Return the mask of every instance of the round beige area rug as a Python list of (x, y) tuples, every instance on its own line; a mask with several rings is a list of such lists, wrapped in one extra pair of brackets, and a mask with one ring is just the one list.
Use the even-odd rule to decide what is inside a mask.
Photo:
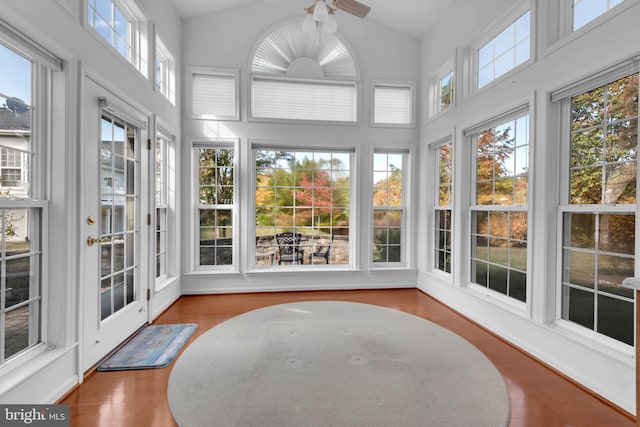
[(175, 363), (168, 383), (168, 398), (171, 411), (180, 426), (298, 427), (309, 426), (353, 426), (382, 427), (421, 426), (463, 427), (506, 426), (509, 420), (509, 399), (504, 380), (493, 364), (475, 347), (457, 335), (427, 320), (396, 310), (362, 303), (319, 301), (277, 305), (252, 311), (228, 320), (210, 329), (192, 343)]

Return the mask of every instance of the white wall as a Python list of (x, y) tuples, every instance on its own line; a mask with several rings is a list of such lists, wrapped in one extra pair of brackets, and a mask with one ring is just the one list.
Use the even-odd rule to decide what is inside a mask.
[[(240, 225), (241, 262), (240, 272), (229, 274), (201, 273), (191, 274), (189, 248), (184, 248), (183, 266), (186, 274), (183, 280), (183, 293), (233, 292), (416, 286), (416, 268), (387, 271), (374, 271), (369, 268), (369, 231), (370, 199), (366, 193), (371, 179), (369, 160), (373, 147), (398, 147), (415, 148), (418, 140), (418, 128), (404, 129), (370, 128), (371, 79), (419, 81), (419, 41), (370, 20), (363, 20), (338, 12), (339, 37), (352, 52), (360, 72), (360, 123), (356, 125), (330, 125), (263, 123), (247, 120), (248, 86), (248, 68), (253, 51), (267, 34), (282, 23), (302, 22), (304, 11), (289, 2), (269, 2), (231, 9), (214, 14), (183, 20), (183, 61), (185, 66), (200, 66), (239, 69), (241, 86), (241, 120), (236, 122), (215, 122), (189, 119), (186, 112), (189, 98), (185, 97), (183, 128), (183, 169), (188, 171), (190, 158), (189, 142), (218, 137), (239, 138), (241, 157), (239, 180), (241, 220)], [(357, 270), (341, 272), (247, 272), (251, 225), (256, 219), (244, 207), (249, 206), (256, 189), (251, 187), (249, 145), (251, 140), (292, 143), (314, 147), (351, 147), (356, 149), (356, 163), (355, 174), (358, 214), (352, 216), (352, 224), (357, 226)], [(190, 236), (193, 213), (190, 196), (190, 183), (185, 172), (183, 183), (183, 236)], [(185, 238), (184, 245), (194, 244)]]
[[(465, 98), (459, 98), (456, 107), (429, 120), (423, 120), (421, 128), (421, 165), (434, 165), (428, 145), (447, 135), (453, 135), (457, 152), (463, 152), (469, 144), (462, 134), (463, 130), (523, 103), (530, 102), (533, 133), (530, 157), (531, 165), (530, 180), (529, 287), (527, 310), (518, 309), (493, 297), (466, 287), (468, 282), (469, 230), (467, 194), (471, 181), (469, 174), (470, 164), (457, 159), (456, 167), (455, 209), (462, 213), (454, 223), (454, 271), (451, 279), (430, 272), (430, 251), (425, 243), (418, 250), (420, 268), (418, 282), (421, 289), (530, 353), (629, 412), (635, 413), (634, 358), (632, 348), (621, 348), (594, 337), (556, 324), (557, 270), (560, 261), (557, 255), (557, 215), (559, 156), (558, 109), (549, 102), (549, 93), (640, 53), (637, 41), (640, 36), (640, 7), (636, 1), (628, 1), (580, 31), (558, 40), (558, 2), (532, 1), (534, 16), (538, 15), (537, 46), (533, 63)], [(458, 58), (458, 84), (462, 83), (464, 49), (484, 36), (504, 10), (517, 2), (498, 0), (478, 2), (464, 2), (458, 0), (451, 5), (456, 20), (441, 23), (421, 42), (421, 59), (423, 92), (442, 64), (452, 57)], [(433, 204), (432, 196), (421, 200), (419, 217), (427, 220), (421, 222), (420, 236), (428, 236), (422, 242), (431, 242), (433, 216), (429, 207)], [(431, 183), (434, 175), (431, 167), (422, 167), (419, 182)], [(425, 95), (422, 107), (428, 105)], [(465, 92), (459, 86), (458, 93)]]
[[(14, 27), (64, 61), (62, 73), (55, 73), (53, 87), (52, 136), (48, 166), (49, 221), (45, 226), (49, 244), (45, 251), (48, 261), (47, 287), (45, 301), (47, 349), (41, 348), (5, 364), (0, 370), (0, 403), (53, 403), (82, 379), (83, 374), (80, 360), (82, 341), (81, 331), (82, 291), (84, 284), (80, 279), (80, 260), (84, 246), (80, 232), (82, 222), (79, 216), (81, 166), (79, 154), (82, 138), (82, 124), (79, 119), (83, 106), (79, 102), (84, 69), (91, 70), (106, 87), (110, 87), (124, 101), (150, 113), (149, 122), (153, 124), (155, 116), (172, 132), (179, 136), (181, 132), (180, 105), (173, 106), (154, 90), (152, 80), (145, 79), (131, 66), (87, 28), (83, 26), (84, 2), (77, 0), (22, 0), (18, 2), (5, 2), (0, 9), (0, 18)], [(161, 34), (166, 44), (175, 54), (180, 69), (181, 24), (169, 0), (142, 0), (140, 4), (152, 24)], [(158, 310), (180, 296), (179, 280), (168, 286), (158, 296)]]

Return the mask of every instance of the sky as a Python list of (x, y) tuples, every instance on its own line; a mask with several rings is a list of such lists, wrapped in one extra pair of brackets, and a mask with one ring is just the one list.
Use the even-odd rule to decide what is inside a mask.
[[(7, 96), (20, 98), (26, 103), (32, 105), (31, 96), (31, 62), (0, 44), (0, 93)], [(5, 98), (0, 96), (0, 106), (5, 103)]]

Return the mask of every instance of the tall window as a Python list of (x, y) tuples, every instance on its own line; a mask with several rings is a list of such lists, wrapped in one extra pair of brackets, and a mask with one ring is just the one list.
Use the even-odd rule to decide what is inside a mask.
[(87, 23), (124, 58), (138, 69), (138, 71), (146, 77), (148, 76), (148, 49), (146, 45), (147, 30), (146, 19), (134, 0), (87, 0)]
[(531, 37), (531, 32), (530, 11), (527, 11), (504, 30), (484, 45), (478, 51), (478, 88), (483, 87), (497, 78), (530, 59)]
[(402, 152), (381, 152), (374, 152), (373, 161), (373, 237), (372, 254), (374, 263), (403, 263), (405, 259), (405, 223), (406, 219), (405, 204), (405, 177), (404, 173), (407, 154)]
[[(34, 120), (34, 100), (40, 99), (31, 90), (37, 87), (32, 71), (34, 65), (31, 61), (0, 43), (0, 61), (3, 65), (0, 74), (0, 168), (2, 172), (0, 187), (0, 272), (0, 359), (0, 365), (29, 348), (41, 342), (41, 328), (42, 290), (41, 277), (42, 249), (41, 245), (43, 217), (45, 204), (42, 181), (34, 178), (33, 162), (36, 152), (40, 153), (39, 145), (32, 140), (32, 124)], [(44, 165), (39, 158), (37, 166)]]
[(175, 88), (176, 84), (175, 69), (175, 59), (160, 37), (156, 36), (155, 81), (156, 90), (159, 92), (173, 104), (175, 104)]
[(573, 0), (572, 4), (573, 10), (573, 30), (575, 31), (582, 27), (619, 4), (620, 4), (625, 0)]
[(159, 132), (156, 140), (155, 151), (155, 238), (156, 245), (155, 256), (156, 260), (155, 267), (155, 275), (158, 281), (168, 276), (168, 254), (171, 247), (169, 243), (170, 235), (169, 231), (170, 223), (170, 207), (175, 196), (175, 176), (174, 139), (163, 132)]
[(529, 134), (529, 114), (520, 114), (507, 121), (502, 121), (473, 135), (475, 158), (475, 205), (471, 206), (472, 223), (471, 236), (472, 249), (471, 254), (472, 282), (520, 301), (526, 302), (527, 262), (527, 234), (528, 222), (527, 217)]
[(438, 146), (435, 150), (437, 153), (437, 180), (436, 189), (437, 199), (434, 207), (435, 233), (435, 251), (434, 268), (442, 271), (446, 273), (451, 273), (452, 239), (452, 217), (453, 195), (453, 146), (450, 142)]
[[(351, 169), (352, 151), (327, 151), (319, 149), (306, 149), (282, 150), (267, 148), (259, 148), (254, 151), (256, 170), (256, 266), (276, 264), (283, 266), (315, 264), (349, 264), (350, 243)], [(282, 233), (292, 233), (297, 240), (289, 245), (283, 239)], [(263, 256), (273, 251), (273, 257)]]
[(622, 279), (634, 276), (636, 211), (638, 114), (638, 74), (633, 74), (573, 96), (570, 100), (569, 184), (565, 199), (568, 203), (561, 207), (563, 214), (563, 243), (562, 318), (576, 323), (594, 331), (630, 345), (634, 344), (634, 291), (621, 287)]
[(235, 192), (235, 151), (233, 147), (222, 145), (215, 146), (196, 144), (194, 148), (194, 154), (196, 158), (198, 183), (196, 187), (198, 239), (197, 250), (197, 266), (214, 266), (227, 269), (234, 264), (234, 243), (233, 239)]

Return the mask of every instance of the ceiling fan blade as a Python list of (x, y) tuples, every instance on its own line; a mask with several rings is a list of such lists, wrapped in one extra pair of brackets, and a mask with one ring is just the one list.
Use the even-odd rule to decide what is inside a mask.
[(358, 17), (363, 18), (368, 14), (371, 9), (370, 7), (357, 1), (353, 0), (336, 0), (335, 4), (337, 8)]

